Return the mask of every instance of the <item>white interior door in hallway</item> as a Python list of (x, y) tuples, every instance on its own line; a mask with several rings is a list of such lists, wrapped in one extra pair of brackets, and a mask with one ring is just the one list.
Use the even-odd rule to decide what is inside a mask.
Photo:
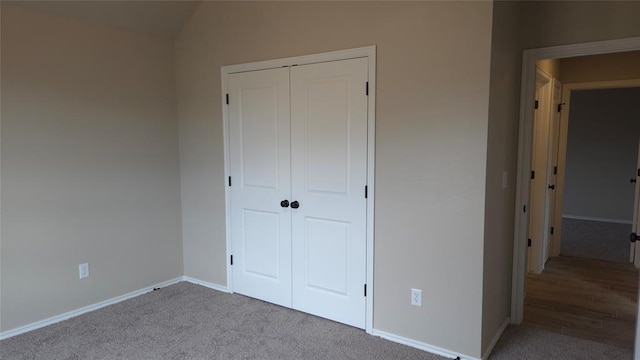
[(632, 227), (630, 257), (630, 261), (634, 263), (637, 268), (640, 268), (640, 247), (637, 243), (637, 235), (640, 231), (639, 225), (640, 223), (640, 140), (639, 138), (638, 150), (637, 169), (636, 176), (631, 178), (632, 183), (635, 182), (635, 188), (634, 203), (632, 223)]
[(367, 100), (366, 88), (368, 73), (367, 58), (353, 59), (229, 74), (228, 83), (229, 150), (231, 239), (233, 258), (233, 288), (235, 292), (299, 310), (361, 328), (365, 327), (366, 239), (367, 200), (364, 195), (367, 182)]

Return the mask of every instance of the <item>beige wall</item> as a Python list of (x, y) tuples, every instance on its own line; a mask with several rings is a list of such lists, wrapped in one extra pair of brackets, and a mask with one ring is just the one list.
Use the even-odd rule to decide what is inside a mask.
[(558, 60), (560, 67), (560, 73), (559, 78), (564, 83), (587, 82), (620, 80), (635, 79), (640, 79), (640, 51), (627, 52), (577, 57)]
[(520, 6), (520, 26), (521, 48), (528, 49), (568, 44), (581, 43), (640, 36), (640, 1), (521, 1)]
[[(489, 111), (485, 213), (485, 228), (482, 312), (482, 353), (486, 352), (500, 329), (510, 314), (514, 213), (516, 177), (518, 125), (521, 66), (521, 54), (518, 50), (517, 26), (518, 20), (516, 4), (511, 2), (495, 2), (494, 6), (491, 57), (491, 73)], [(506, 172), (507, 179), (506, 188), (503, 188), (503, 172)]]
[[(172, 43), (33, 12), (21, 8), (2, 5), (1, 160), (2, 181), (1, 218), (1, 331), (5, 331), (165, 281), (182, 275), (178, 150)], [(91, 277), (78, 281), (78, 263), (90, 262)]]
[(561, 71), (560, 64), (560, 60), (556, 59), (543, 59), (545, 60), (540, 60), (536, 62), (537, 67), (545, 73), (550, 76), (559, 80)]
[[(374, 328), (479, 358), (481, 349), (486, 150), (492, 6), (490, 2), (335, 2), (235, 3), (205, 2), (196, 12), (176, 42), (177, 84), (180, 130), (185, 274), (222, 285), (226, 283), (222, 114), (220, 86), (220, 66), (377, 44), (376, 165), (375, 284)], [(410, 291), (412, 287), (424, 289), (423, 308), (410, 306)]]

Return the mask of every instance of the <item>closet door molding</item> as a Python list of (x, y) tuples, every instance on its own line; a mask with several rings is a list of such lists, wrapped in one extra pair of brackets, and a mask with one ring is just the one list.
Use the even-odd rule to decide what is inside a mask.
[[(227, 275), (227, 288), (232, 292), (234, 291), (231, 258), (233, 251), (231, 239), (231, 189), (229, 181), (231, 172), (230, 145), (230, 129), (229, 108), (227, 104), (227, 96), (229, 76), (237, 73), (335, 61), (362, 58), (366, 59), (368, 67), (367, 137), (367, 165), (366, 178), (367, 182), (366, 217), (366, 306), (365, 331), (371, 335), (373, 328), (374, 281), (373, 275), (374, 263), (374, 220), (375, 186), (374, 182), (375, 166), (375, 123), (376, 81), (376, 45), (364, 47), (279, 59), (225, 66), (221, 66), (221, 95), (220, 100), (222, 105), (224, 144), (225, 172), (224, 180), (225, 192)], [(365, 189), (361, 189), (364, 197)]]

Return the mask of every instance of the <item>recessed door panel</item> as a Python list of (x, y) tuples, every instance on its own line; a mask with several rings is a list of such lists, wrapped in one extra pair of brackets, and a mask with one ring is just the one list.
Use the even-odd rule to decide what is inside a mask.
[(245, 210), (243, 216), (243, 222), (242, 235), (244, 239), (243, 257), (244, 272), (277, 280), (280, 277), (279, 260), (280, 244), (279, 213), (250, 210)]
[(306, 264), (307, 268), (305, 272), (308, 276), (304, 280), (306, 287), (312, 291), (316, 291), (335, 296), (348, 296), (349, 262), (348, 256), (349, 248), (349, 223), (324, 219), (306, 218), (305, 231), (305, 236), (302, 240), (305, 250)]
[(282, 200), (289, 199), (291, 190), (290, 159), (289, 70), (283, 68), (234, 74), (228, 76), (229, 103), (230, 172), (231, 176), (230, 199), (231, 211), (230, 216), (233, 253), (233, 287), (235, 292), (285, 306), (291, 306), (291, 209), (279, 206)]
[(330, 193), (338, 195), (345, 195), (348, 190), (348, 174), (349, 126), (350, 119), (348, 99), (350, 80), (342, 78), (329, 78), (305, 83), (307, 107), (305, 113), (306, 118), (300, 120), (305, 122), (304, 127), (306, 142), (305, 154), (307, 187), (306, 191)]
[(364, 196), (366, 181), (367, 149), (367, 97), (365, 92), (367, 77), (367, 60), (363, 58), (291, 67), (291, 89), (292, 199), (299, 202), (299, 208), (292, 210), (292, 254), (293, 308), (361, 328), (365, 326), (365, 298), (363, 292), (366, 270), (366, 200)]
[(248, 187), (253, 186), (260, 187), (277, 188), (278, 182), (279, 124), (277, 100), (278, 92), (277, 83), (270, 86), (242, 89), (240, 94), (238, 107), (240, 112), (239, 117), (241, 130), (240, 137), (242, 144), (242, 150), (241, 154), (243, 186)]

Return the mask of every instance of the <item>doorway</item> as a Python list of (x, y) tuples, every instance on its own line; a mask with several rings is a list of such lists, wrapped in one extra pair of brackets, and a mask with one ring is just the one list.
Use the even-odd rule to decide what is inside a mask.
[[(514, 239), (514, 257), (512, 299), (512, 322), (518, 324), (523, 321), (524, 300), (527, 277), (527, 242), (529, 231), (527, 208), (529, 204), (530, 188), (530, 177), (533, 130), (534, 97), (536, 72), (536, 61), (544, 59), (555, 59), (579, 56), (611, 53), (640, 50), (640, 38), (625, 39), (584, 44), (578, 44), (539, 49), (525, 50), (523, 55), (523, 85), (521, 95), (521, 107), (518, 172), (516, 208), (516, 219)], [(556, 216), (561, 215), (561, 212), (557, 212)]]
[[(541, 259), (544, 265), (539, 272), (530, 262), (525, 299), (523, 324), (555, 332), (631, 349), (634, 344), (634, 330), (637, 310), (638, 270), (631, 264), (629, 240), (633, 215), (638, 147), (640, 108), (637, 102), (640, 96), (640, 80), (569, 83), (564, 85), (563, 96), (552, 102), (558, 113), (557, 120), (552, 118), (545, 109), (549, 96), (544, 96), (543, 85), (556, 79), (538, 70), (536, 98), (539, 103), (534, 118), (533, 165), (536, 173), (548, 171), (532, 180), (530, 235), (535, 238), (542, 227), (551, 229), (551, 237), (554, 225), (563, 232), (552, 237), (561, 250)], [(559, 197), (556, 204), (548, 199), (554, 187), (566, 196)], [(550, 163), (538, 164), (548, 149)], [(573, 59), (561, 60), (562, 68), (574, 64)], [(554, 144), (559, 144), (561, 149), (559, 157), (553, 154)], [(555, 137), (553, 128), (562, 129), (562, 136)], [(551, 210), (554, 206), (560, 210), (556, 220)], [(545, 222), (538, 222), (534, 214), (544, 216)], [(539, 204), (548, 204), (545, 213)], [(534, 252), (530, 251), (529, 258), (535, 261)], [(561, 180), (555, 181), (556, 174)]]
[(597, 259), (624, 264), (634, 261), (634, 245), (628, 241), (632, 230), (637, 183), (638, 143), (640, 136), (639, 108), (637, 102), (640, 94), (640, 80), (618, 81), (571, 83), (565, 84), (563, 95), (564, 108), (566, 112), (562, 114), (562, 137), (559, 161), (559, 173), (558, 192), (561, 196), (556, 203), (556, 209), (560, 214), (554, 219), (560, 236), (555, 238), (554, 253), (559, 255)]

